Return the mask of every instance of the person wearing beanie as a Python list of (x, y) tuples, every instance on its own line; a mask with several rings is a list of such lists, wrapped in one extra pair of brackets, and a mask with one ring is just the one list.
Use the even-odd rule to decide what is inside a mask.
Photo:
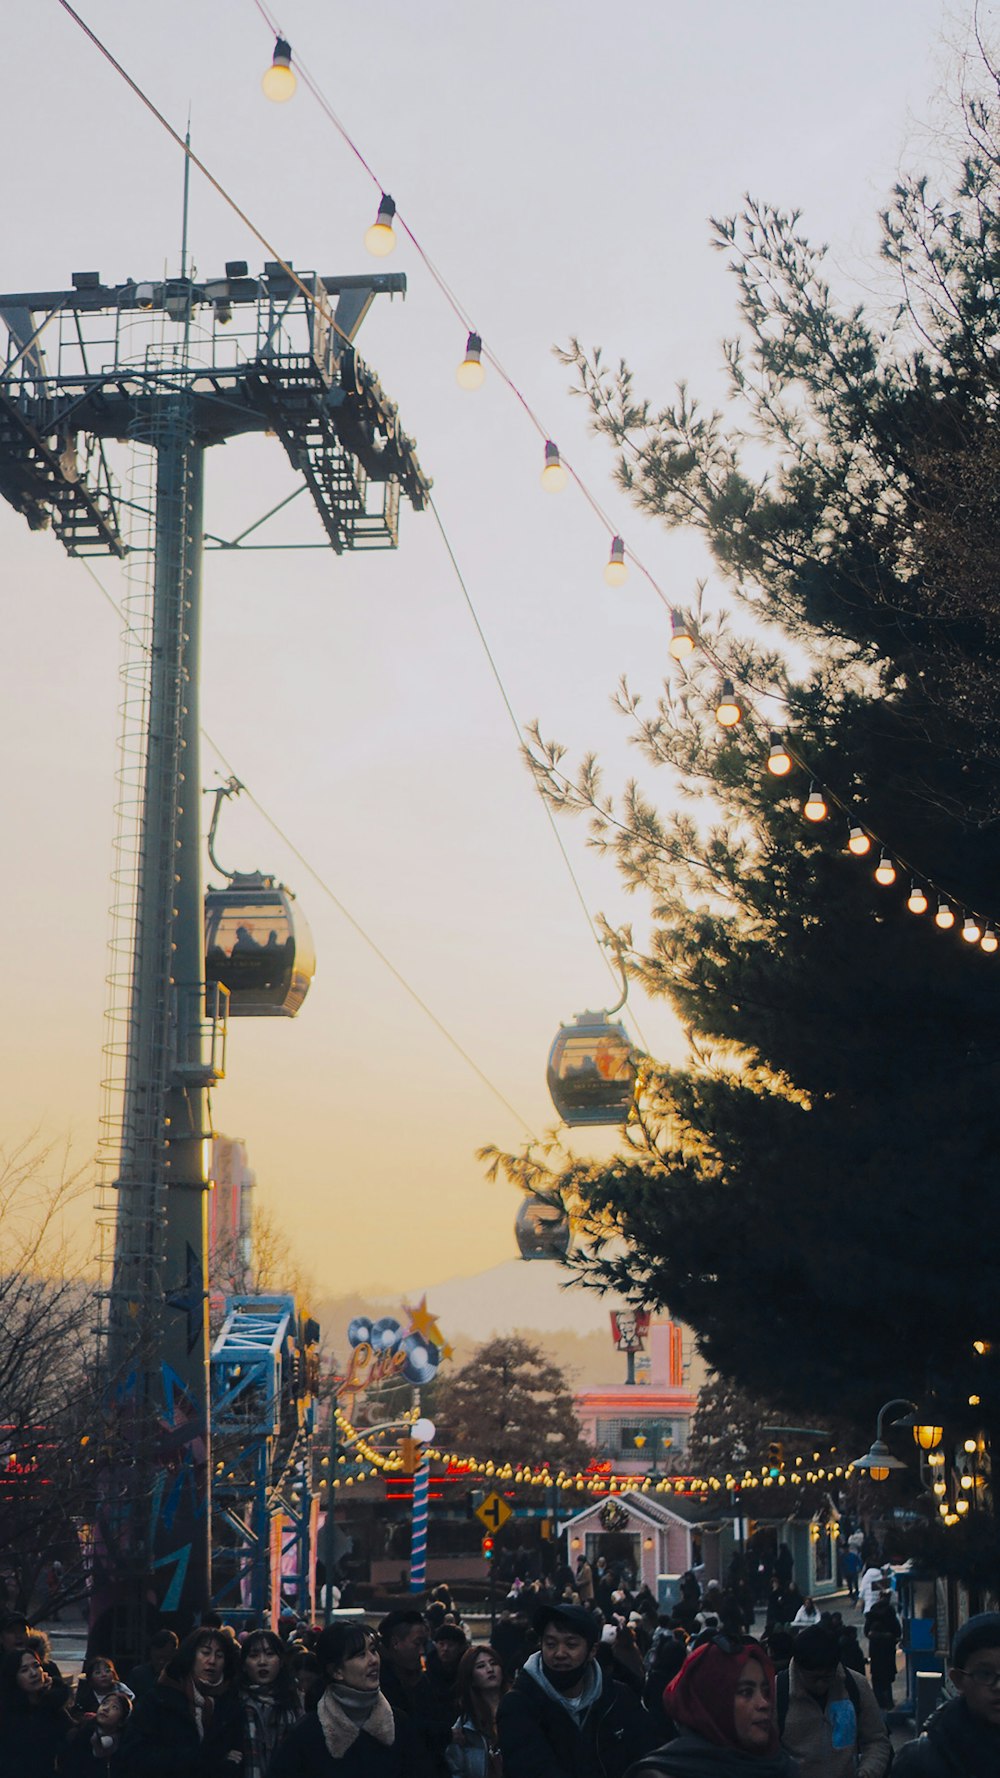
[(949, 1676), (958, 1695), (944, 1703), (927, 1721), (919, 1738), (905, 1746), (898, 1754), (894, 1770), (902, 1778), (974, 1778), (1000, 1772), (1000, 1613), (988, 1612), (971, 1617), (956, 1633), (952, 1648)]
[(779, 1745), (775, 1716), (775, 1674), (767, 1653), (758, 1642), (721, 1634), (694, 1647), (663, 1694), (663, 1710), (679, 1731), (675, 1739), (639, 1761), (627, 1778), (792, 1778), (793, 1763)]
[(823, 1625), (804, 1628), (796, 1638), (787, 1675), (780, 1677), (777, 1688), (777, 1717), (782, 1747), (798, 1762), (796, 1778), (884, 1778), (892, 1757), (891, 1743), (873, 1689), (862, 1676), (843, 1668), (837, 1634)]
[(657, 1731), (635, 1694), (601, 1670), (594, 1653), (600, 1634), (599, 1622), (586, 1607), (558, 1602), (542, 1607), (534, 1621), (541, 1642), (538, 1652), (529, 1656), (513, 1686), (500, 1703), (496, 1724), (506, 1778), (622, 1778), (628, 1768), (656, 1745)]

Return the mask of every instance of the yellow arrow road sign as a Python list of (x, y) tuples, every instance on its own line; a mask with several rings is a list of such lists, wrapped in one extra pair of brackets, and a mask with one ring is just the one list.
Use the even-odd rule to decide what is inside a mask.
[(497, 1492), (491, 1492), (475, 1510), (478, 1517), (490, 1532), (496, 1533), (512, 1515), (513, 1509)]

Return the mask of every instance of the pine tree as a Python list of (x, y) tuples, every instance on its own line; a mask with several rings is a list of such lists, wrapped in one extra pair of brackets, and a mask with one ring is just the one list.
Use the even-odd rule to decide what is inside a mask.
[[(1000, 462), (997, 258), (1000, 241), (1000, 170), (993, 97), (968, 105), (970, 143), (953, 195), (938, 200), (922, 178), (901, 183), (883, 219), (884, 256), (898, 282), (898, 303), (887, 321), (838, 307), (796, 216), (748, 201), (742, 216), (714, 224), (738, 282), (745, 337), (725, 347), (738, 423), (702, 411), (684, 389), (660, 410), (638, 396), (626, 364), (609, 374), (598, 352), (566, 351), (597, 428), (616, 445), (618, 479), (643, 512), (703, 531), (728, 592), (808, 653), (809, 669), (793, 681), (780, 648), (741, 639), (705, 600), (695, 614), (702, 647), (649, 713), (624, 682), (617, 699), (642, 751), (685, 795), (710, 798), (716, 817), (659, 812), (636, 782), (609, 798), (593, 757), (569, 778), (561, 747), (534, 731), (528, 758), (552, 804), (589, 816), (592, 838), (654, 911), (653, 941), (629, 966), (650, 993), (668, 995), (692, 1037), (689, 1066), (644, 1065), (636, 1118), (617, 1159), (550, 1172), (542, 1161), (488, 1155), (518, 1183), (564, 1193), (592, 1238), (578, 1265), (590, 1279), (685, 1318), (715, 1370), (801, 1416), (869, 1416), (891, 1395), (964, 1399), (972, 1341), (997, 1335), (1000, 1267), (989, 1231), (1000, 1194), (994, 1159), (1000, 1137), (1000, 962), (935, 927), (905, 910), (911, 870), (945, 887), (961, 910), (1000, 915), (1000, 612), (995, 465)], [(898, 861), (895, 884), (876, 887), (871, 865), (846, 854), (846, 812), (813, 829), (800, 818), (807, 777), (769, 778), (765, 710), (772, 692), (783, 702), (796, 750)], [(748, 722), (723, 733), (712, 718), (721, 671), (750, 689)]]
[(551, 1468), (574, 1471), (594, 1454), (584, 1445), (566, 1373), (546, 1358), (542, 1349), (518, 1336), (495, 1338), (479, 1346), (469, 1361), (452, 1375), (440, 1380), (435, 1401), (436, 1442), (462, 1455), (492, 1460), (496, 1466), (548, 1463)]

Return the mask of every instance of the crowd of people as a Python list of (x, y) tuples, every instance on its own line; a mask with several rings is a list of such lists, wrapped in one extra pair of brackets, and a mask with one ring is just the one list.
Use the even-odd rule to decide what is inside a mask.
[[(623, 1610), (603, 1613), (579, 1564), (570, 1597), (539, 1598), (539, 1588), (517, 1586), (505, 1601), (489, 1642), (471, 1640), (447, 1588), (438, 1588), (427, 1607), (394, 1609), (375, 1628), (358, 1617), (340, 1618), (321, 1630), (290, 1622), (240, 1635), (211, 1617), (181, 1641), (168, 1629), (153, 1635), (148, 1659), (120, 1676), (108, 1655), (92, 1654), (72, 1687), (52, 1661), (46, 1637), (15, 1612), (0, 1619), (0, 1778), (739, 1778), (885, 1778), (893, 1756), (885, 1717), (893, 1693), (883, 1653), (896, 1650), (890, 1573), (880, 1568), (867, 1616), (871, 1681), (854, 1626), (804, 1600), (789, 1621), (770, 1611), (757, 1637), (738, 1592), (684, 1577), (680, 1598), (666, 1615), (646, 1591), (629, 1592), (626, 1575), (609, 1576)], [(956, 1637), (950, 1674), (954, 1695), (897, 1759), (897, 1778), (980, 1778), (1000, 1771), (1000, 1613), (971, 1618)]]

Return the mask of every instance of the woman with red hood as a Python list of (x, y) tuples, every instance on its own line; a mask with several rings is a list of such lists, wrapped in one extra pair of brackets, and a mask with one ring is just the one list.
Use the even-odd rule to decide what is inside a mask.
[(694, 1648), (664, 1692), (663, 1712), (677, 1724), (680, 1732), (676, 1739), (634, 1764), (625, 1778), (774, 1778), (791, 1778), (795, 1765), (780, 1747), (775, 1711), (774, 1669), (764, 1650), (754, 1641), (741, 1642), (719, 1634)]

